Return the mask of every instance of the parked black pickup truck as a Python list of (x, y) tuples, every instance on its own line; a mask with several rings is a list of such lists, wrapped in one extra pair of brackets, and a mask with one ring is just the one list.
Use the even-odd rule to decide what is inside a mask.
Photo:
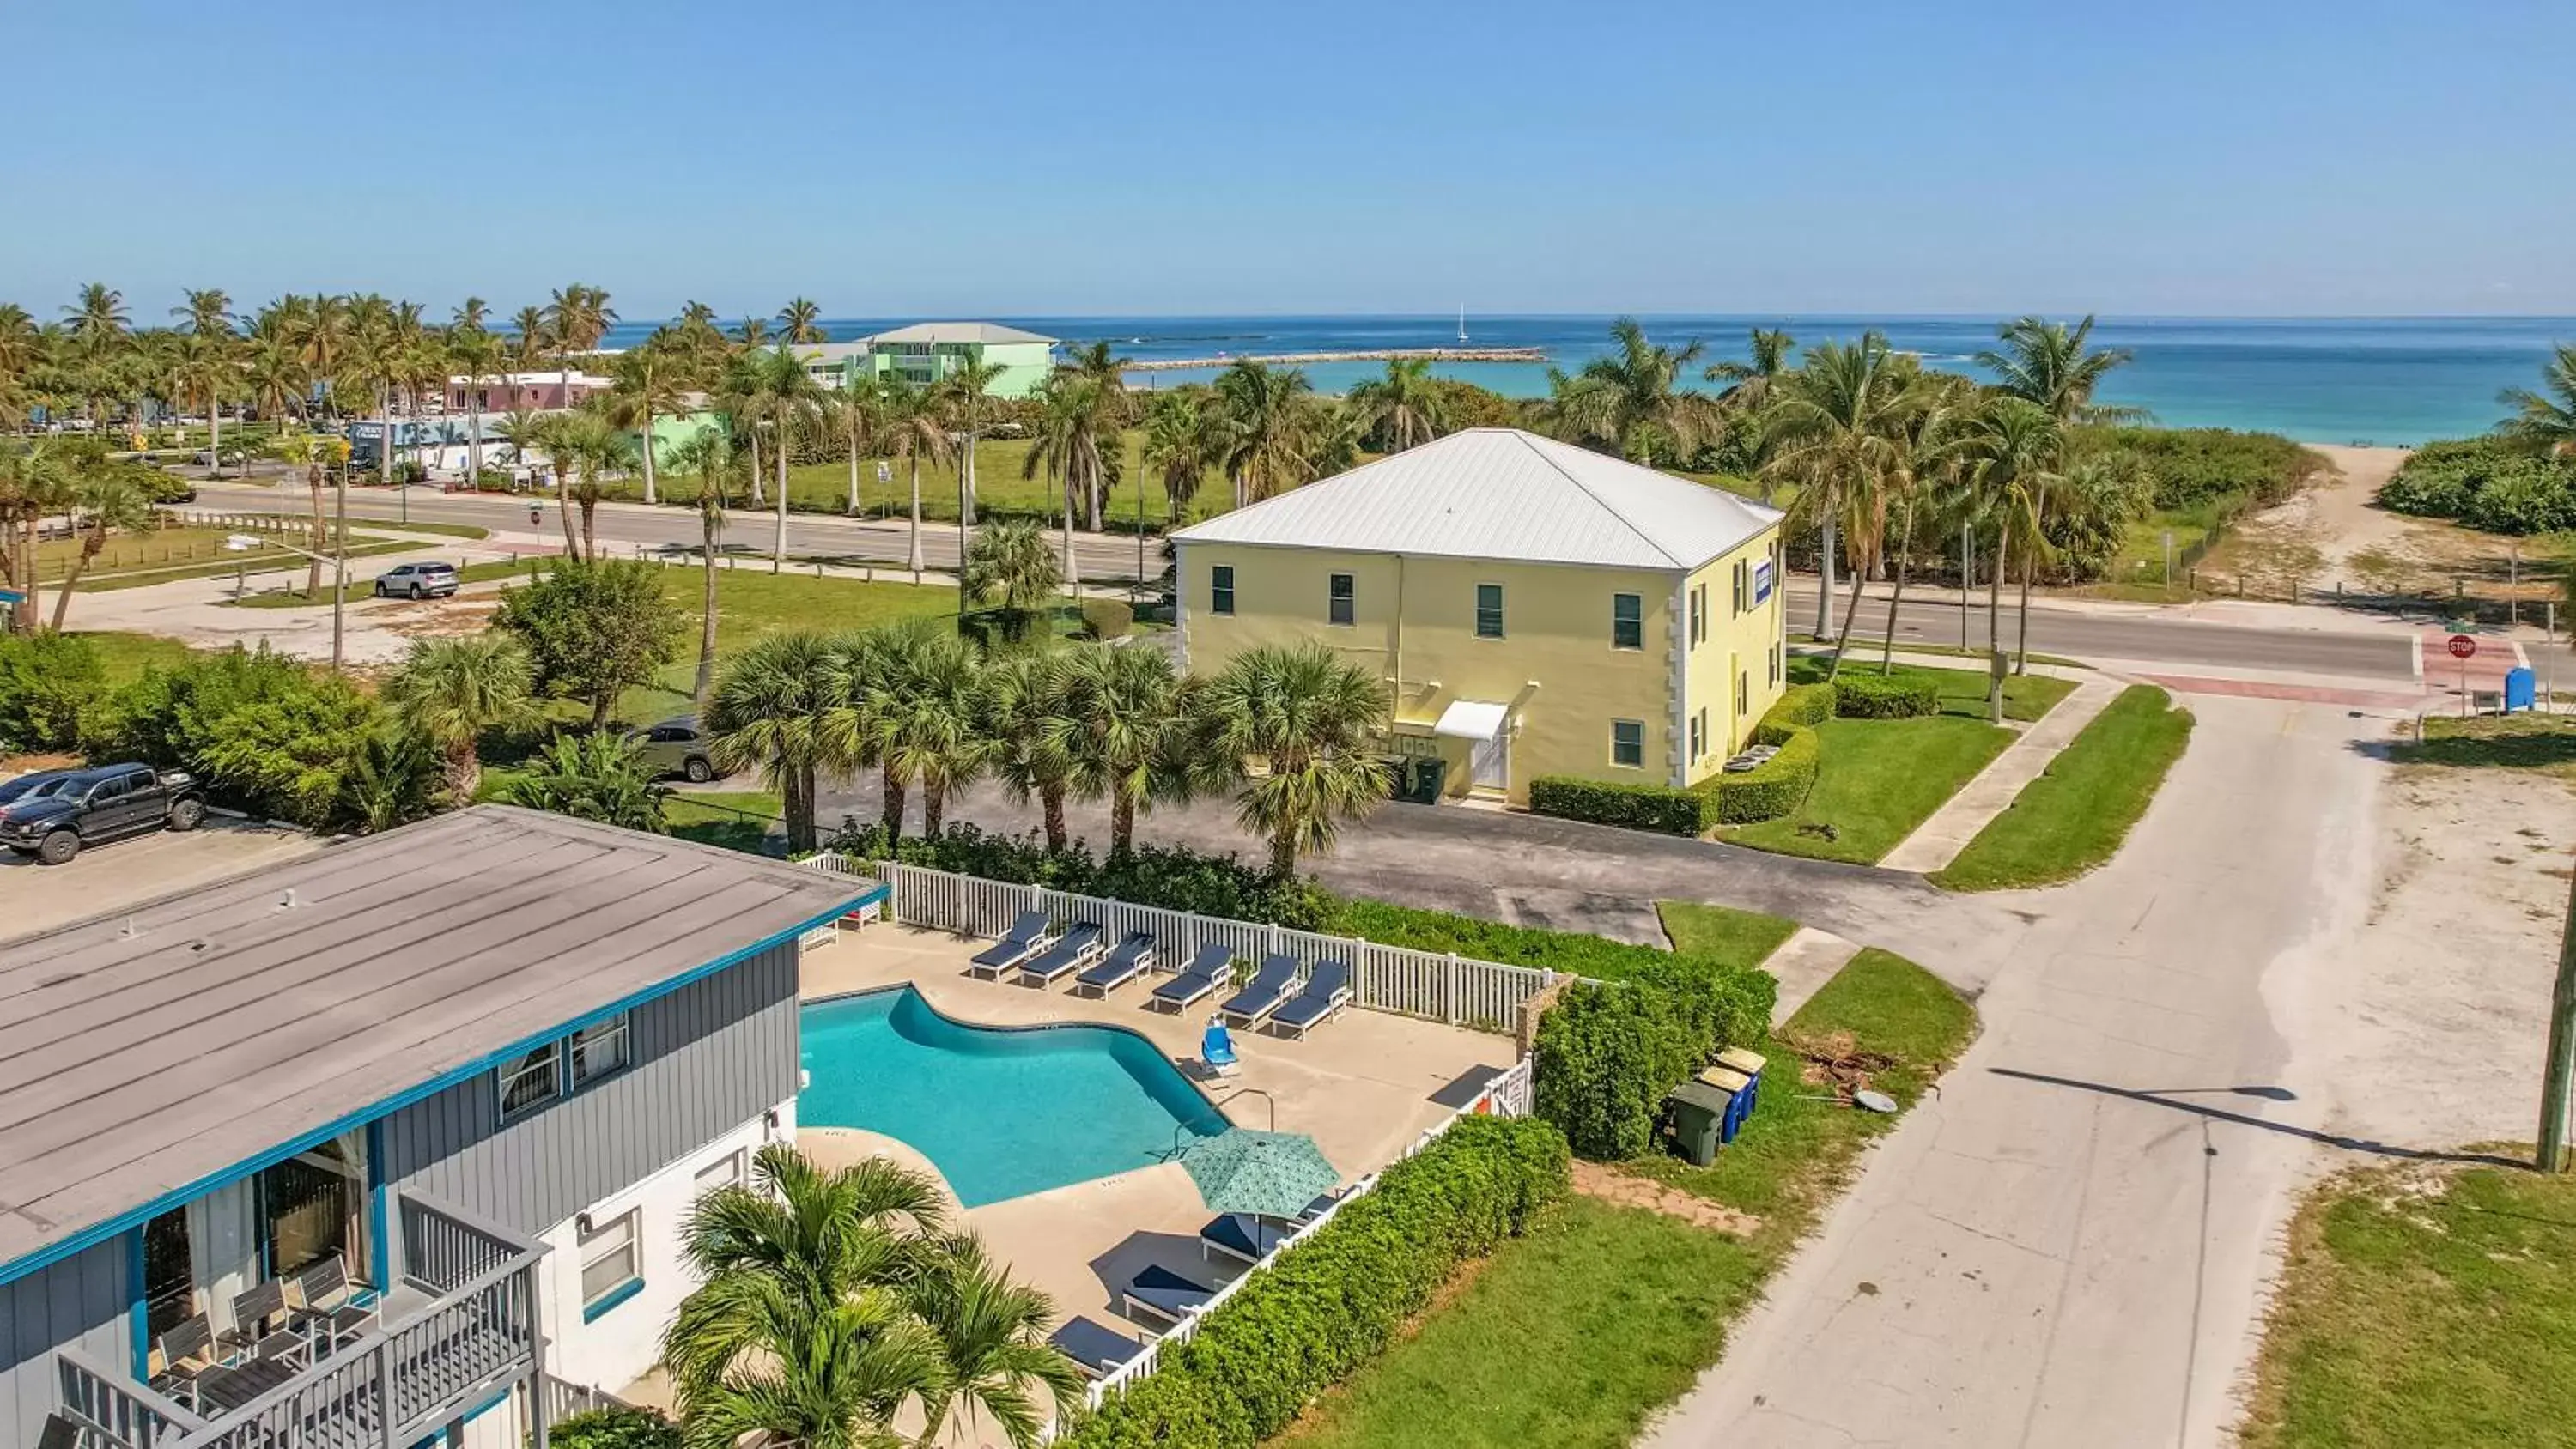
[(192, 776), (182, 771), (157, 771), (142, 764), (119, 764), (69, 772), (50, 789), (0, 806), (0, 845), (50, 866), (70, 861), (83, 846), (159, 829), (192, 830), (204, 820), (204, 795)]

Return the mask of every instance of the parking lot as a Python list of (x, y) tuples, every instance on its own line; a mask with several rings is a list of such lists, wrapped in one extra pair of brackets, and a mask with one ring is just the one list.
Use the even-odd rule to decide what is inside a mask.
[(308, 833), (210, 817), (200, 829), (184, 833), (157, 832), (89, 847), (63, 866), (46, 867), (11, 851), (0, 851), (0, 940), (32, 934), (320, 849), (321, 839)]

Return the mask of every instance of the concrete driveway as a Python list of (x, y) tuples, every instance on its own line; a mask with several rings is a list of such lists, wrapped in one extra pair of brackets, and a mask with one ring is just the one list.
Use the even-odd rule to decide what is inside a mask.
[(305, 832), (211, 817), (196, 831), (175, 834), (165, 831), (87, 847), (66, 864), (48, 867), (10, 851), (0, 851), (0, 939), (31, 935), (83, 918), (132, 906), (234, 874), (287, 860), (321, 848), (321, 839)]

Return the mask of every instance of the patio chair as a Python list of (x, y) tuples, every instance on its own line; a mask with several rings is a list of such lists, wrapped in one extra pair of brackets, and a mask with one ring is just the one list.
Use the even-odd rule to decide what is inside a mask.
[(288, 1313), (282, 1282), (269, 1279), (232, 1298), (233, 1327), (218, 1335), (217, 1342), (228, 1354), (249, 1351), (269, 1335), (269, 1321), (287, 1319)]
[(1086, 991), (1103, 998), (1120, 986), (1151, 969), (1155, 961), (1154, 940), (1149, 934), (1138, 932), (1127, 935), (1097, 964), (1082, 972), (1075, 980), (1072, 990), (1078, 993)]
[(1298, 963), (1288, 955), (1275, 953), (1267, 957), (1250, 983), (1219, 1007), (1224, 1016), (1247, 1028), (1257, 1026), (1283, 1005), (1295, 991)]
[(1205, 1306), (1215, 1292), (1212, 1288), (1166, 1268), (1149, 1264), (1126, 1285), (1121, 1294), (1122, 1305), (1131, 1317), (1150, 1317), (1176, 1325), (1187, 1315)]
[(1049, 1338), (1049, 1344), (1070, 1359), (1088, 1378), (1099, 1379), (1120, 1368), (1142, 1350), (1143, 1345), (1135, 1339), (1086, 1317), (1077, 1316), (1059, 1327)]
[(81, 1449), (81, 1431), (72, 1421), (57, 1413), (49, 1413), (44, 1420), (36, 1444), (36, 1449)]
[(1170, 1007), (1176, 1014), (1216, 991), (1230, 979), (1232, 972), (1232, 954), (1229, 948), (1217, 943), (1203, 944), (1182, 971), (1169, 980), (1158, 984), (1152, 992), (1150, 1004)]
[(1351, 969), (1346, 962), (1328, 960), (1315, 965), (1303, 990), (1299, 995), (1278, 1008), (1273, 1018), (1274, 1025), (1290, 1028), (1300, 1040), (1310, 1028), (1322, 1022), (1352, 999), (1349, 983)]
[(355, 1335), (375, 1322), (375, 1295), (372, 1290), (350, 1281), (342, 1255), (335, 1253), (309, 1265), (285, 1285), (292, 1325), (311, 1333), (326, 1350)]
[(1102, 952), (1103, 927), (1095, 923), (1085, 922), (1072, 927), (1043, 951), (1017, 968), (1021, 979), (1033, 983), (1043, 989), (1068, 974), (1092, 963)]
[(1032, 910), (1021, 913), (1005, 935), (991, 946), (976, 954), (970, 961), (969, 974), (998, 980), (1001, 975), (1037, 954), (1051, 937), (1051, 924), (1045, 912)]
[(1238, 1066), (1238, 1057), (1229, 1031), (1222, 1016), (1212, 1016), (1202, 1036), (1199, 1057), (1200, 1066), (1206, 1076), (1220, 1078), (1233, 1074)]
[(149, 1385), (157, 1392), (193, 1405), (196, 1398), (194, 1379), (217, 1362), (214, 1334), (208, 1316), (201, 1312), (179, 1322), (160, 1335), (147, 1362)]

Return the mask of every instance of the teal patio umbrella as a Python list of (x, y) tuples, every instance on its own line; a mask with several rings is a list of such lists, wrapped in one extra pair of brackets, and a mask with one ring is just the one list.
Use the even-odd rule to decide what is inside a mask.
[(1234, 1128), (1191, 1145), (1180, 1160), (1211, 1211), (1284, 1219), (1294, 1218), (1317, 1197), (1338, 1185), (1339, 1176), (1308, 1135)]

